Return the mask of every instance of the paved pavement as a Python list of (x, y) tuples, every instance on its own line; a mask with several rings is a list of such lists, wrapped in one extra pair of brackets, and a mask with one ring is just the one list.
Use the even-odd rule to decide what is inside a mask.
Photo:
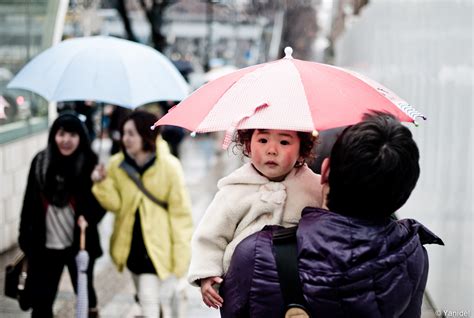
[[(208, 136), (198, 136), (197, 138), (186, 138), (181, 147), (181, 157), (187, 185), (189, 189), (193, 205), (192, 211), (194, 223), (197, 224), (217, 189), (216, 184), (217, 180), (236, 168), (241, 162), (239, 158), (232, 154), (232, 149), (225, 151), (219, 149), (220, 143)], [(95, 284), (98, 297), (101, 317), (132, 317), (139, 316), (140, 311), (134, 300), (134, 288), (129, 272), (118, 273), (111, 261), (108, 252), (108, 242), (112, 229), (113, 215), (109, 212), (104, 218), (99, 227), (104, 255), (97, 261), (95, 271)], [(183, 284), (185, 297), (178, 308), (176, 317), (198, 317), (207, 318), (220, 317), (217, 310), (207, 308), (202, 302), (198, 289), (187, 284)], [(75, 309), (75, 297), (69, 277), (65, 270), (54, 307), (55, 316), (59, 318), (66, 317), (74, 317)], [(4, 297), (2, 292), (0, 296), (0, 317), (6, 318), (15, 317), (29, 317), (31, 313), (21, 311), (14, 300)], [(4, 270), (6, 265), (18, 252), (18, 247), (0, 255), (0, 286), (4, 284)], [(423, 308), (423, 318), (436, 317), (426, 301)], [(106, 151), (110, 145), (104, 141), (101, 147)], [(100, 160), (107, 160), (105, 156)]]

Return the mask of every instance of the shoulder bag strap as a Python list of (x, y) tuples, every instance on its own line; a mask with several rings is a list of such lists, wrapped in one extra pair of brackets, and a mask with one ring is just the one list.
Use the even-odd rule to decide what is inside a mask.
[(151, 201), (160, 206), (166, 210), (167, 210), (168, 206), (167, 202), (160, 200), (151, 194), (144, 186), (140, 178), (133, 167), (124, 160), (124, 162), (123, 160), (119, 166), (119, 167), (125, 171), (131, 180), (135, 183), (139, 190), (141, 190), (143, 194), (145, 194)]
[(310, 317), (303, 294), (302, 284), (299, 277), (298, 268), (298, 257), (296, 235), (297, 227), (293, 227), (289, 228), (283, 228), (276, 230), (273, 234), (273, 244), (276, 260), (277, 269), (279, 277), (280, 287), (283, 297), (285, 303), (285, 307), (288, 311), (293, 308), (299, 308), (309, 317)]

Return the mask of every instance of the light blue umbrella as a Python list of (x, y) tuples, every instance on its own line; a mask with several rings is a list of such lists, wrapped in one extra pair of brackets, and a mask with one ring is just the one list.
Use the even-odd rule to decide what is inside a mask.
[(24, 89), (37, 93), (50, 101), (66, 101), (89, 100), (113, 104), (132, 109), (150, 102), (170, 100), (182, 100), (188, 95), (189, 89), (185, 80), (169, 59), (156, 50), (148, 46), (126, 40), (104, 36), (94, 36), (66, 40), (46, 50), (26, 64), (14, 78), (8, 83), (7, 88)]

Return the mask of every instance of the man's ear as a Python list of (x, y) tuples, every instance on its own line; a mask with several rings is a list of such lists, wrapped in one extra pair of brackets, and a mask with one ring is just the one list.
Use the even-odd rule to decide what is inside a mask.
[(330, 168), (330, 161), (329, 157), (328, 157), (324, 159), (321, 165), (321, 184), (326, 184), (328, 181), (329, 174)]

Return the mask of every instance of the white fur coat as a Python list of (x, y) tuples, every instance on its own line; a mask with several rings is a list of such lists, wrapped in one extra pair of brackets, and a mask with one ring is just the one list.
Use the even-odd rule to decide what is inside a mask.
[(188, 281), (195, 286), (197, 280), (213, 276), (222, 277), (229, 267), (231, 258), (237, 244), (245, 238), (254, 233), (261, 230), (265, 225), (281, 225), (287, 227), (296, 225), (299, 221), (302, 209), (307, 206), (320, 207), (322, 203), (321, 192), (320, 175), (315, 174), (305, 165), (300, 168), (294, 168), (282, 182), (274, 182), (259, 174), (251, 164), (247, 163), (218, 182), (218, 191), (199, 224), (192, 238), (192, 256), (188, 276)]

